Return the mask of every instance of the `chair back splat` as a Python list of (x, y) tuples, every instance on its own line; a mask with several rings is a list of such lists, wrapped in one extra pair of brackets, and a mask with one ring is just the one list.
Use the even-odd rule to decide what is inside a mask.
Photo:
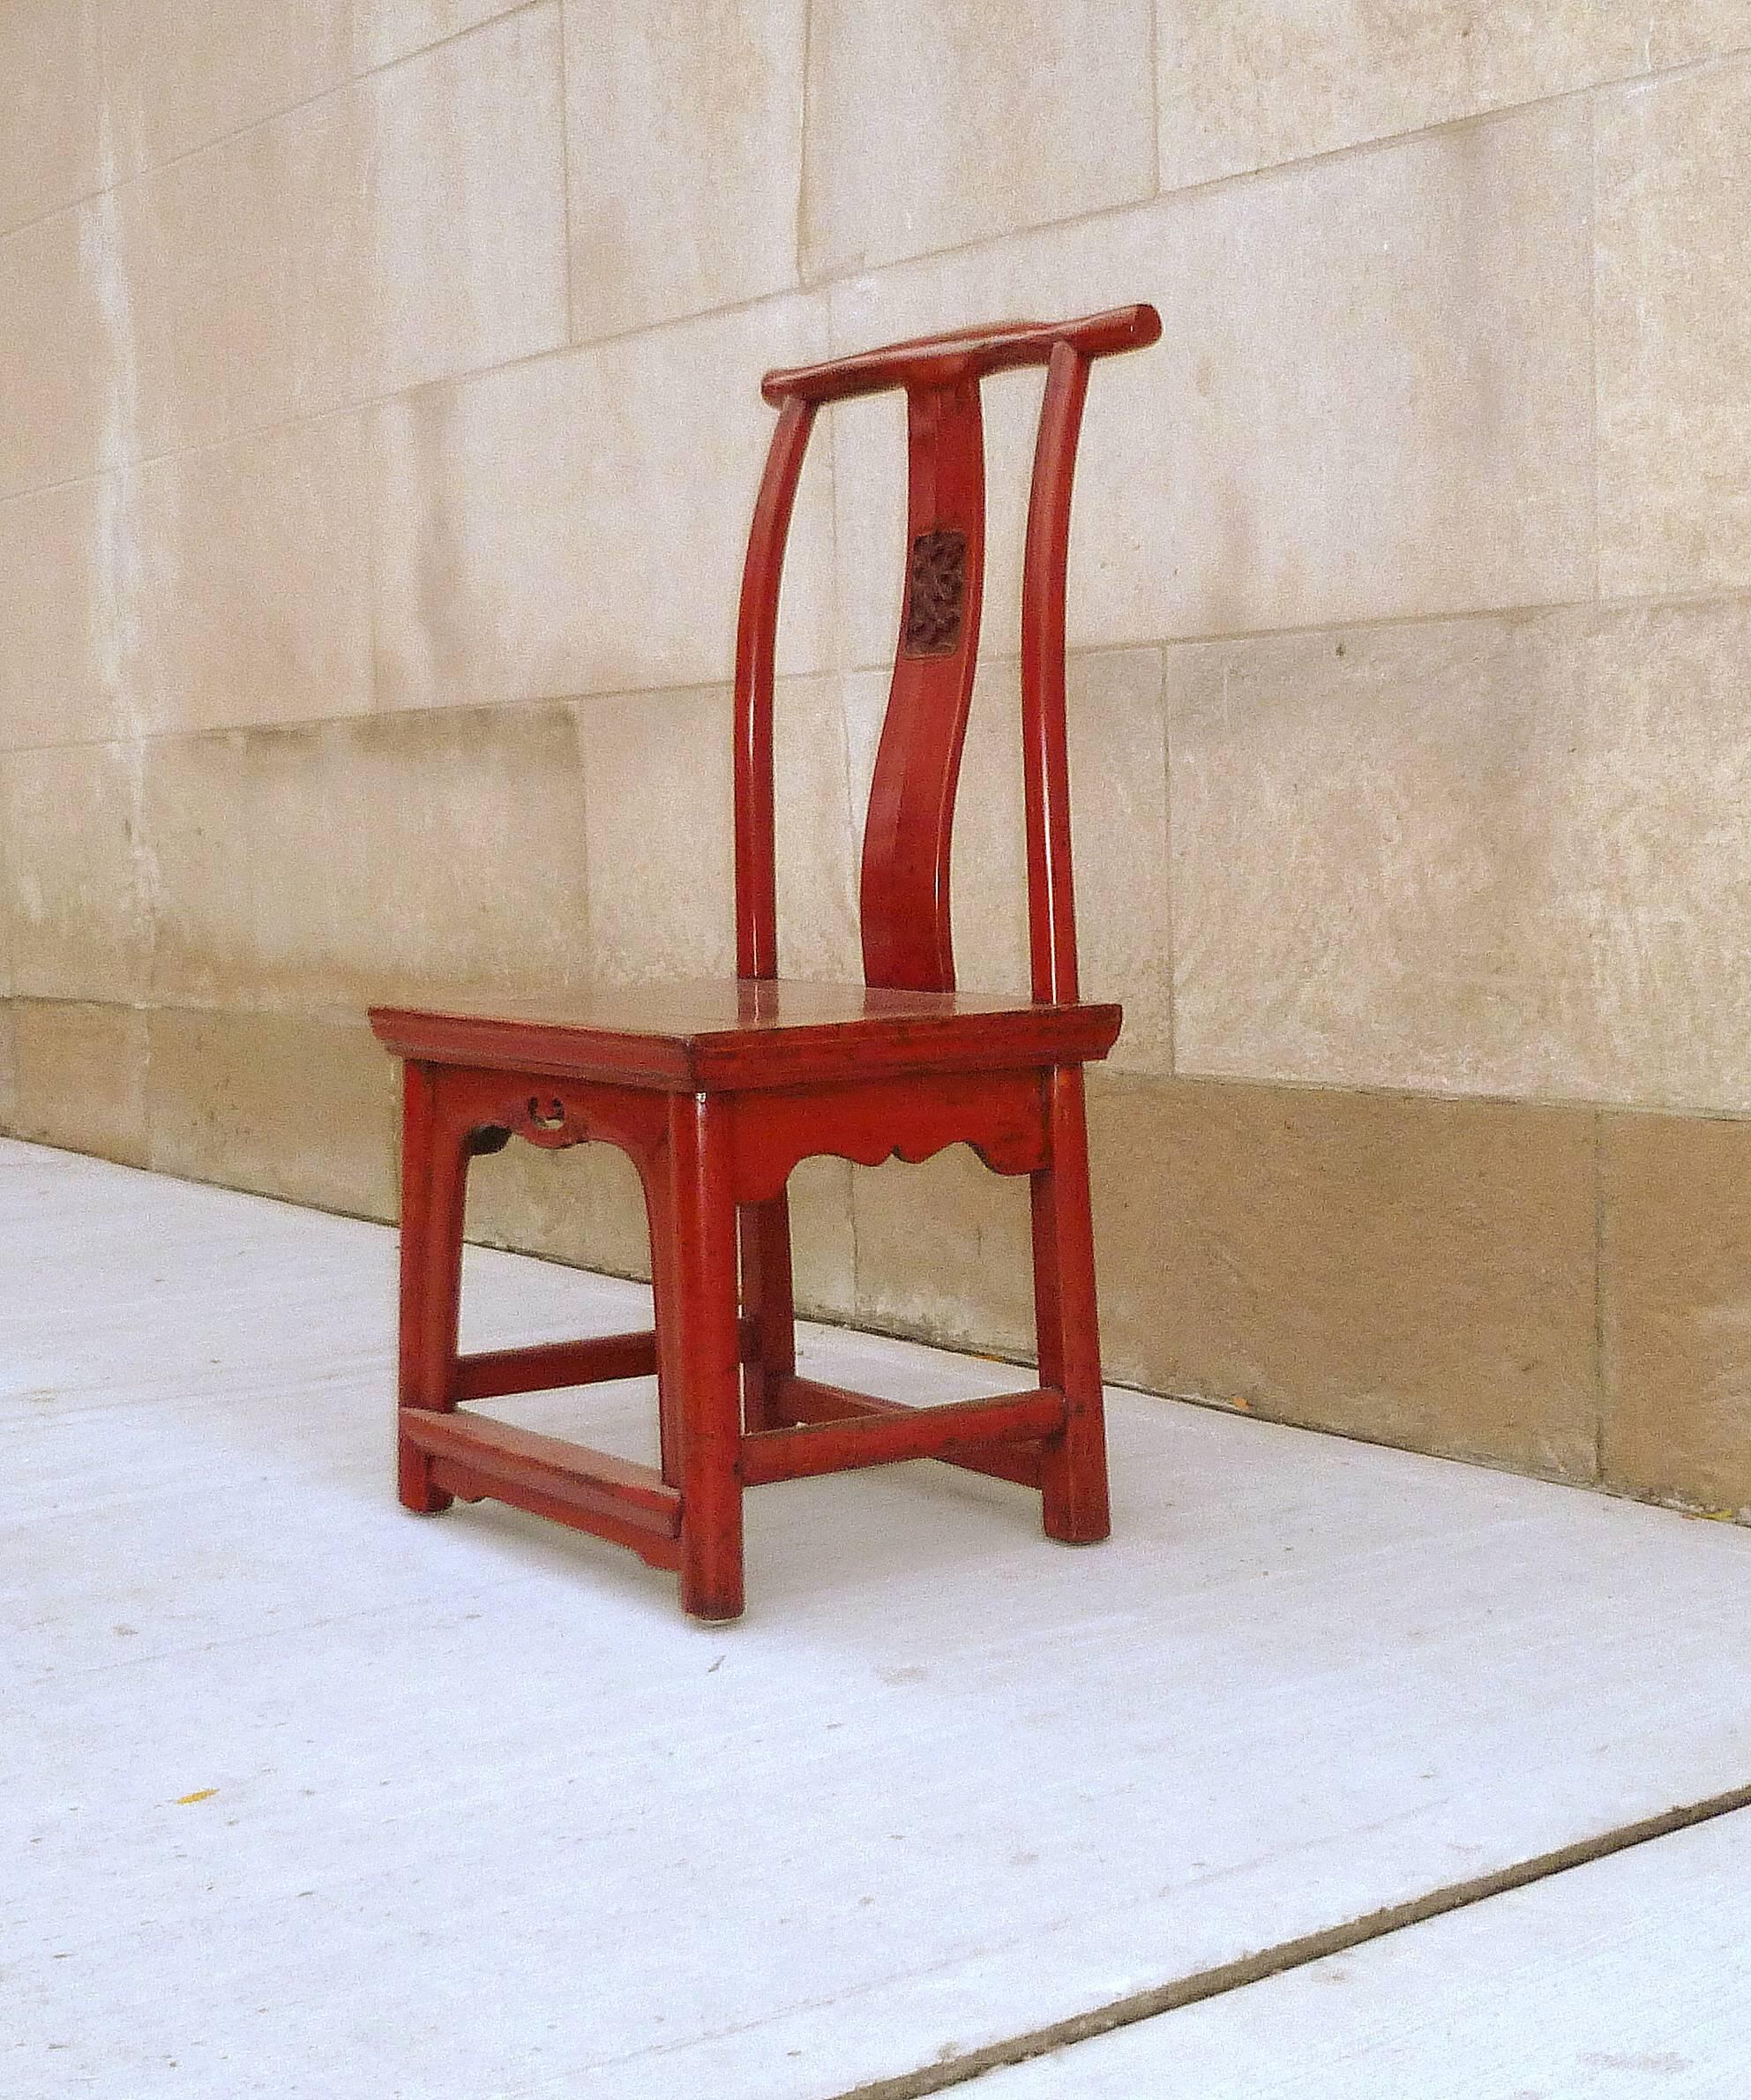
[(954, 990), (948, 874), (954, 800), (977, 657), (984, 557), (984, 463), (980, 387), (987, 374), (1031, 364), (1047, 368), (1029, 506), (1021, 607), (1021, 700), (1032, 997), (1058, 1003), (1078, 997), (1065, 719), (1065, 584), (1075, 454), (1091, 359), (1155, 342), (1162, 327), (1154, 308), (1140, 304), (1059, 324), (1019, 324), (939, 336), (765, 377), (763, 396), (780, 410), (760, 491), (744, 569), (736, 664), (736, 895), (738, 976), (770, 979), (777, 975), (773, 762), (773, 690), (781, 573), (794, 499), (815, 412), (821, 404), (898, 389), (907, 394), (909, 478), (906, 569), (894, 668), (865, 824), (859, 899), (864, 981), (870, 986), (928, 993)]

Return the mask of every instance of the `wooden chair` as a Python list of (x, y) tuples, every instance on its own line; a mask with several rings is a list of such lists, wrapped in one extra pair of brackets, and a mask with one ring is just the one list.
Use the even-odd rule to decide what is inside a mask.
[[(1065, 728), (1064, 591), (1074, 456), (1091, 359), (1156, 341), (1159, 317), (1145, 304), (1068, 322), (964, 331), (766, 376), (762, 394), (779, 411), (747, 546), (736, 652), (736, 979), (599, 992), (488, 1011), (372, 1009), (375, 1032), (405, 1063), (399, 1426), (400, 1500), (422, 1513), (490, 1496), (621, 1544), (678, 1575), (685, 1609), (703, 1620), (731, 1620), (744, 1610), (742, 1495), (747, 1486), (924, 1457), (1040, 1489), (1045, 1534), (1069, 1543), (1099, 1541), (1110, 1531), (1081, 1068), (1112, 1046), (1121, 1010), (1078, 1000)], [(903, 387), (909, 412), (909, 562), (891, 697), (875, 765), (860, 874), (864, 984), (825, 985), (776, 978), (772, 706), (781, 565), (812, 421), (823, 403)], [(917, 1161), (964, 1141), (998, 1174), (1030, 1176), (1039, 1384), (1007, 1397), (913, 1408), (797, 1376), (786, 1181), (807, 1156)], [(951, 820), (978, 642), (984, 539), (983, 377), (1039, 364), (1047, 368), (1028, 519), (1021, 617), (1021, 683), (1032, 999), (956, 993), (948, 889)], [(459, 1356), (458, 1324), (465, 1183), (470, 1158), (501, 1149), (513, 1134), (547, 1149), (605, 1140), (630, 1154), (642, 1179), (651, 1233), (655, 1331)], [(457, 1409), (463, 1401), (655, 1374), (659, 1386), (660, 1472)]]

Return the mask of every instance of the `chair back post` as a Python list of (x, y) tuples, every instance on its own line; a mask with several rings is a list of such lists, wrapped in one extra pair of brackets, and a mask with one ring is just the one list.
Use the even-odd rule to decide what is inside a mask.
[(735, 678), (735, 884), (738, 979), (774, 979), (777, 969), (773, 731), (775, 647), (782, 564), (796, 491), (815, 412), (813, 404), (794, 394), (784, 399), (770, 445), (756, 504), (745, 563), (738, 618)]
[(1051, 351), (1039, 424), (1029, 506), (1021, 607), (1021, 693), (1032, 998), (1037, 1001), (1065, 1004), (1079, 997), (1069, 799), (1066, 682), (1066, 591), (1069, 527), (1075, 460), (1090, 361), (1068, 341), (1059, 341)]

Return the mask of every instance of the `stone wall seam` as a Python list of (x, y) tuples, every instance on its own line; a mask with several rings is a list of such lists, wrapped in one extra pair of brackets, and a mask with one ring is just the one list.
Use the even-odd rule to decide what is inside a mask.
[[(1728, 44), (1721, 49), (1659, 64), (1650, 63), (1627, 72), (1583, 79), (1538, 94), (1524, 94), (1433, 121), (1415, 123), (1303, 152), (1297, 152), (1180, 182), (1164, 181), (1163, 194), (1181, 194), (1253, 176), (1435, 134), (1500, 116), (1597, 94), (1623, 92), (1729, 68), (1751, 56), (1751, 43)], [(1158, 0), (1156, 23), (1167, 1)]]
[(1594, 1328), (1596, 1412), (1593, 1465), (1594, 1485), (1603, 1485), (1606, 1477), (1605, 1456), (1611, 1406), (1615, 1381), (1607, 1318), (1606, 1287), (1607, 1242), (1610, 1223), (1604, 1180), (1604, 1132), (1605, 1111), (1601, 1108), (1594, 1116), (1592, 1176), (1594, 1204)]
[(562, 0), (555, 0), (557, 12), (557, 45), (559, 60), (561, 184), (564, 209), (564, 246), (565, 281), (566, 348), (574, 347), (579, 340), (572, 192), (567, 12)]
[(1151, 120), (1151, 196), (1160, 198), (1164, 189), (1162, 154), (1162, 134), (1164, 120), (1162, 95), (1162, 0), (1156, 0), (1149, 9), (1148, 58)]
[(1171, 722), (1167, 693), (1167, 651), (1164, 645), (1158, 649), (1159, 679), (1158, 700), (1161, 719), (1164, 801), (1164, 851), (1167, 871), (1163, 962), (1167, 983), (1165, 1060), (1167, 1076), (1177, 1076), (1179, 1068), (1176, 996), (1177, 961), (1174, 904), (1176, 884), (1173, 878), (1173, 771)]
[[(1556, 101), (1701, 73), (1743, 61), (1751, 52), (1751, 44), (1669, 66), (1650, 69), (1502, 104), (1433, 124), (1420, 124), (1280, 161), (1272, 161), (1188, 184), (1164, 184), (1159, 168), (1159, 86), (1156, 91), (1157, 126), (1156, 196), (1179, 195), (1398, 143)], [(439, 49), (483, 33), (515, 17), (559, 4), (559, 0), (521, 0), (520, 4), (355, 71), (318, 93), (265, 110), (245, 122), (116, 178), (83, 190), (29, 217), (0, 226), (0, 243), (87, 202), (113, 187), (123, 187), (331, 99), (360, 82), (396, 70)], [(887, 268), (981, 244), (977, 240), (924, 251), (876, 266)], [(1089, 214), (1031, 221), (1029, 229), (1074, 222), (1074, 216), (1097, 217), (1104, 212), (1135, 208), (1131, 205), (1104, 206)], [(834, 274), (837, 277), (858, 276), (865, 272), (851, 269)], [(1158, 10), (1152, 24), (1155, 41), (1160, 36)], [(807, 0), (812, 29), (813, 0)], [(983, 238), (1011, 238), (1008, 233)]]
[[(559, 5), (561, 0), (514, 0), (495, 12), (373, 62), (355, 65), (327, 86), (313, 93), (261, 111), (244, 121), (160, 158), (148, 160), (106, 187), (123, 187), (164, 171), (211, 149), (231, 144), (262, 128), (314, 109), (360, 85), (419, 61), (445, 48), (497, 29), (515, 18)], [(102, 39), (102, 65), (107, 72), (113, 64), (109, 37)], [(0, 239), (14, 229), (0, 230)]]
[[(109, 474), (161, 465), (336, 416), (367, 413), (415, 401), (420, 394), (488, 379), (510, 372), (737, 315), (811, 295), (813, 288), (761, 294), (649, 325), (576, 341), (563, 341), (493, 362), (423, 379), (378, 393), (352, 396), (288, 415), (237, 425), (223, 432), (151, 452), (142, 452), (86, 473), (0, 491), (0, 506), (105, 478)], [(535, 5), (551, 4), (551, 0), (535, 0)]]
[(1603, 601), (1603, 559), (1601, 520), (1603, 462), (1600, 433), (1600, 352), (1598, 316), (1600, 259), (1598, 223), (1599, 168), (1598, 142), (1598, 90), (1588, 96), (1590, 179), (1588, 188), (1588, 243), (1592, 257), (1589, 305), (1589, 327), (1591, 376), (1590, 404), (1592, 470), (1590, 480), (1591, 506), (1590, 529), (1594, 601)]
[[(1475, 113), (1192, 182), (1162, 186), (1148, 196), (1030, 221), (1027, 225), (917, 251), (868, 266), (850, 266), (798, 281), (804, 289), (819, 289), (919, 263), (943, 259), (1028, 235), (1132, 212), (1158, 201), (1282, 175), (1322, 162), (1381, 151), (1507, 118), (1553, 103), (1594, 98), (1602, 94), (1718, 71), (1751, 60), (1751, 47), (1695, 61), (1493, 107)], [(515, 18), (561, 4), (559, 0), (521, 0), (521, 4), (351, 75), (323, 92), (251, 119), (248, 123), (64, 201), (29, 219), (0, 229), (0, 245), (58, 215), (77, 210), (109, 190), (126, 188), (202, 154), (330, 101), (361, 83), (417, 61), (443, 48), (488, 32)], [(651, 326), (668, 326), (777, 295), (763, 294), (724, 306), (711, 305)], [(572, 348), (643, 334), (641, 326), (580, 340)]]
[(813, 71), (816, 0), (804, 0), (804, 26), (800, 146), (793, 244), (793, 259), (798, 287), (806, 285), (807, 229), (810, 185), (810, 128), (814, 115)]

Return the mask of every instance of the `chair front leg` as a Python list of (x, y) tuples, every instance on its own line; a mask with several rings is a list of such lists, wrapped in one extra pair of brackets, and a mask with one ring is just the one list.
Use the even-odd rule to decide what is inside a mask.
[(1108, 1538), (1111, 1528), (1083, 1087), (1081, 1067), (1057, 1069), (1044, 1075), (1049, 1165), (1031, 1176), (1032, 1224), (1037, 1347), (1041, 1384), (1063, 1391), (1068, 1410), (1065, 1432), (1043, 1448), (1044, 1528), (1049, 1537), (1068, 1543), (1095, 1543)]
[[(468, 1151), (468, 1134), (445, 1119), (441, 1078), (436, 1069), (409, 1060), (404, 1067), (400, 1310), (400, 1404), (408, 1407), (447, 1411), (455, 1406), (462, 1241)], [(419, 1513), (438, 1513), (450, 1507), (453, 1497), (430, 1483), (430, 1459), (401, 1436), (399, 1441), (399, 1491), (403, 1505)]]
[(744, 1611), (740, 1365), (736, 1211), (724, 1106), (702, 1096), (675, 1096), (670, 1102), (666, 1144), (649, 1177), (653, 1262), (666, 1473), (681, 1490), (681, 1594), (685, 1611), (712, 1623), (735, 1619)]

